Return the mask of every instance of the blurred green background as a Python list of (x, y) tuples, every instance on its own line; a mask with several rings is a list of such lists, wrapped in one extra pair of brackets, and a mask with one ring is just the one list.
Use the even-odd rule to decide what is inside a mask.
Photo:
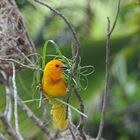
[[(137, 0), (123, 0), (121, 3), (121, 8), (116, 27), (111, 37), (111, 54), (110, 61), (111, 59), (110, 74), (110, 91), (107, 102), (105, 125), (103, 133), (103, 137), (108, 140), (140, 140), (140, 3), (137, 3)], [(85, 129), (86, 133), (96, 138), (100, 119), (100, 113), (104, 86), (105, 68), (105, 57), (106, 35), (107, 22), (106, 17), (109, 16), (112, 24), (116, 15), (117, 1), (111, 0), (69, 0), (71, 1), (63, 0), (44, 0), (44, 1), (61, 11), (71, 22), (75, 28), (80, 38), (81, 46), (81, 66), (90, 65), (95, 67), (95, 72), (88, 77), (88, 86), (86, 90), (81, 91), (81, 95), (83, 98), (85, 106), (85, 114), (89, 115), (85, 122)], [(46, 8), (36, 3), (32, 0), (16, 0), (19, 8), (25, 20), (29, 32), (32, 37), (37, 49), (38, 53), (42, 53), (42, 48), (46, 40), (54, 40), (59, 45), (61, 50), (65, 56), (71, 58), (71, 49), (70, 49), (72, 37), (71, 33), (62, 19)], [(32, 86), (33, 76), (33, 71), (29, 70), (24, 70), (17, 74), (18, 95), (24, 100), (28, 100), (41, 97)], [(47, 138), (35, 125), (32, 121), (28, 119), (25, 113), (19, 109), (19, 120), (21, 133), (22, 133), (26, 140), (42, 140)], [(39, 102), (29, 102), (27, 104), (37, 116), (43, 119), (43, 107), (39, 108)], [(5, 96), (4, 87), (1, 86), (0, 110), (4, 110), (5, 104)], [(79, 118), (79, 114), (73, 111), (72, 112), (72, 120), (77, 124)], [(73, 95), (70, 100), (70, 104), (78, 108), (78, 102)], [(46, 54), (56, 54), (54, 47), (49, 47)], [(49, 125), (51, 128), (51, 118), (49, 118)], [(48, 60), (53, 59), (48, 56)], [(4, 133), (1, 126), (0, 130)], [(48, 104), (45, 105), (49, 108)]]

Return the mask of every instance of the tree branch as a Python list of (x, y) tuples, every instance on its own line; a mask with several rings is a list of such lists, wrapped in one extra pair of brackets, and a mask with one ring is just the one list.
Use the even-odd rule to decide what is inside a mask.
[(73, 35), (75, 42), (79, 47), (80, 45), (80, 43), (78, 38), (76, 32), (72, 26), (69, 20), (62, 14), (57, 10), (53, 8), (49, 5), (46, 3), (44, 3), (38, 0), (33, 0), (36, 2), (46, 7), (52, 11), (53, 12), (64, 20), (64, 21), (68, 26)]
[(110, 30), (110, 20), (108, 16), (107, 19), (107, 34), (106, 49), (106, 61), (105, 65), (106, 63), (105, 68), (106, 66), (105, 70), (106, 68), (105, 73), (105, 87), (103, 97), (103, 102), (101, 114), (101, 118), (98, 132), (96, 140), (101, 140), (103, 129), (104, 125), (105, 113), (106, 109), (107, 95), (109, 91), (108, 92), (109, 88), (109, 70), (110, 58), (109, 60), (110, 54), (110, 37), (115, 28), (117, 21), (120, 9), (120, 0), (118, 0), (117, 12), (116, 17), (113, 24), (112, 28)]
[[(101, 139), (104, 125), (105, 113), (106, 105), (107, 97), (109, 86), (109, 62), (110, 48), (110, 36), (107, 35), (106, 50), (106, 66), (105, 81), (105, 89), (103, 95), (103, 102), (101, 114), (101, 118), (99, 128), (98, 134), (96, 140), (100, 140)], [(107, 34), (110, 32), (110, 21), (108, 17), (107, 18), (108, 23)]]
[(8, 61), (13, 62), (19, 65), (19, 66), (23, 68), (27, 68), (32, 70), (36, 70), (43, 71), (41, 68), (37, 67), (36, 66), (36, 65), (33, 66), (27, 65), (16, 60), (11, 58), (4, 57), (0, 57), (0, 60), (4, 62), (10, 62)]
[(76, 140), (76, 138), (72, 130), (71, 126), (68, 127), (70, 132), (73, 139), (74, 140)]
[[(12, 79), (13, 83), (14, 93), (12, 93), (13, 98), (17, 100), (17, 103), (23, 110), (27, 115), (41, 130), (47, 134), (50, 139), (50, 140), (54, 140), (54, 139), (50, 132), (46, 127), (46, 126), (27, 106), (20, 98), (17, 94), (16, 88), (15, 77), (15, 69), (14, 64), (12, 64), (13, 66), (13, 81)], [(12, 137), (16, 137), (14, 136), (18, 137), (19, 139), (20, 140), (21, 140), (21, 136), (20, 139), (19, 136), (16, 132), (15, 133), (11, 125), (7, 119), (3, 117), (2, 113), (1, 116), (1, 120), (5, 122), (3, 124), (6, 126), (5, 131), (8, 127), (8, 132), (7, 130), (8, 134)], [(11, 90), (9, 79), (7, 82), (6, 91), (8, 94), (9, 95), (10, 94), (11, 96), (10, 92), (10, 88)], [(18, 123), (17, 111), (14, 112), (15, 115), (16, 131), (19, 131), (17, 127)], [(10, 106), (12, 105), (7, 105), (8, 107), (6, 109), (5, 114), (7, 116), (6, 114), (9, 114), (6, 112), (9, 112), (10, 108), (9, 110), (9, 106), (12, 107)], [(6, 78), (6, 75), (2, 76)], [(8, 117), (9, 119), (10, 120), (11, 120), (10, 117)], [(15, 97), (15, 92), (16, 92), (16, 96)], [(14, 62), (10, 62), (8, 63), (12, 63)], [(1, 70), (0, 72), (3, 74)], [(7, 96), (7, 97), (8, 98), (10, 96)], [(12, 115), (7, 115), (10, 116)], [(9, 101), (8, 103), (10, 103)], [(14, 139), (16, 140), (16, 138)]]
[(62, 18), (69, 28), (73, 36), (75, 42), (74, 45), (76, 46), (72, 47), (72, 52), (74, 52), (73, 55), (73, 61), (74, 59), (73, 68), (73, 72), (75, 73), (76, 70), (79, 64), (80, 58), (80, 42), (75, 30), (69, 20), (62, 14), (57, 10), (53, 8), (49, 5), (38, 0), (33, 0), (36, 2), (46, 7), (56, 14), (57, 15)]
[(20, 134), (18, 122), (18, 114), (17, 101), (17, 90), (15, 78), (16, 74), (15, 66), (13, 62), (12, 64), (13, 72), (12, 81), (13, 85), (14, 99), (14, 110), (15, 124), (15, 128), (17, 135), (21, 138), (19, 139), (23, 140), (22, 135)]
[(6, 116), (1, 113), (0, 114), (0, 119), (2, 122), (5, 129), (5, 130), (9, 135), (10, 136), (15, 140), (21, 140), (19, 136), (17, 134), (13, 129), (10, 122), (8, 120)]
[(29, 107), (23, 102), (21, 98), (17, 95), (17, 102), (18, 104), (27, 115), (29, 119), (30, 118), (45, 134), (47, 134), (50, 139), (50, 140), (54, 140), (52, 135), (48, 128), (47, 129), (46, 125), (44, 125), (42, 121), (29, 109), (31, 108), (27, 108)]
[[(72, 76), (75, 80), (75, 78), (77, 75), (77, 69), (79, 65), (80, 61), (80, 42), (75, 30), (74, 29), (71, 24), (69, 20), (62, 14), (57, 10), (53, 8), (49, 5), (38, 0), (33, 0), (36, 2), (48, 8), (52, 11), (57, 15), (62, 18), (69, 28), (72, 33), (73, 37), (75, 41), (74, 46), (72, 46), (72, 54), (73, 58), (72, 73), (73, 74)], [(74, 90), (75, 92), (75, 94), (80, 104), (80, 110), (83, 114), (84, 112), (84, 106), (83, 101), (77, 88), (76, 86)], [(83, 131), (83, 127), (84, 119), (82, 115), (80, 115), (80, 121), (78, 127), (79, 133), (80, 131), (81, 137), (85, 140), (86, 140), (86, 137)]]
[(112, 27), (110, 31), (108, 33), (110, 37), (112, 33), (113, 32), (117, 22), (119, 13), (120, 11), (120, 0), (118, 0), (117, 11), (117, 13)]
[[(82, 140), (86, 140), (86, 137), (83, 130), (84, 122), (84, 116), (82, 115), (80, 115), (80, 121), (78, 127), (78, 129), (82, 138), (84, 139)], [(80, 104), (80, 110), (83, 114), (84, 112), (84, 106), (83, 101), (80, 95), (80, 93), (79, 93), (77, 88), (75, 88), (74, 91)]]
[(18, 140), (23, 140), (23, 139), (17, 132), (16, 133), (12, 127), (11, 123), (12, 107), (12, 101), (11, 92), (11, 88), (10, 84), (11, 86), (11, 81), (9, 76), (7, 76), (7, 75), (4, 71), (0, 70), (1, 75), (2, 75), (4, 80), (5, 80), (6, 100), (6, 106), (4, 114), (1, 113), (0, 116), (0, 118), (6, 131), (13, 139)]

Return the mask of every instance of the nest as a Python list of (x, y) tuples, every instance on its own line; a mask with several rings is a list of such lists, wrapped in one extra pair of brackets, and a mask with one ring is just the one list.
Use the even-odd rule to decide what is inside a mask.
[[(24, 56), (27, 56), (33, 53), (33, 49), (34, 47), (32, 42), (28, 34), (22, 17), (16, 5), (15, 0), (1, 0), (0, 5), (0, 70), (4, 71), (7, 75), (11, 75), (12, 73), (12, 67), (9, 60), (10, 59), (18, 61), (18, 62), (27, 63), (24, 59)], [(16, 71), (18, 71), (23, 68), (20, 65), (16, 64), (15, 63), (16, 69)]]

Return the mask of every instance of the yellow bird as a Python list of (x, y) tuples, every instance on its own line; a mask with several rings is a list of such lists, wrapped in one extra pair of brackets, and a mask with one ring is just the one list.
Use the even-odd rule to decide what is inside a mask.
[(52, 106), (51, 112), (53, 119), (53, 123), (56, 128), (60, 130), (64, 130), (67, 126), (68, 125), (68, 121), (66, 115), (66, 105), (65, 105), (57, 100), (56, 100), (52, 97), (63, 97), (67, 95), (67, 87), (66, 82), (63, 77), (62, 79), (62, 75), (64, 71), (65, 69), (66, 71), (66, 66), (59, 60), (53, 60), (49, 62), (48, 62), (45, 67), (42, 80), (42, 87), (43, 93), (45, 93), (46, 98), (51, 102)]

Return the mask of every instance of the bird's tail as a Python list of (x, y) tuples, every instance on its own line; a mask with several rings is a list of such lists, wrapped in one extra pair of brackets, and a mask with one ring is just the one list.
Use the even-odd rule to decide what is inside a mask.
[(68, 124), (68, 120), (66, 114), (67, 116), (66, 109), (66, 105), (65, 105), (61, 103), (57, 104), (53, 104), (52, 107), (51, 112), (53, 119), (53, 123), (56, 128), (60, 130), (64, 130), (67, 126)]

